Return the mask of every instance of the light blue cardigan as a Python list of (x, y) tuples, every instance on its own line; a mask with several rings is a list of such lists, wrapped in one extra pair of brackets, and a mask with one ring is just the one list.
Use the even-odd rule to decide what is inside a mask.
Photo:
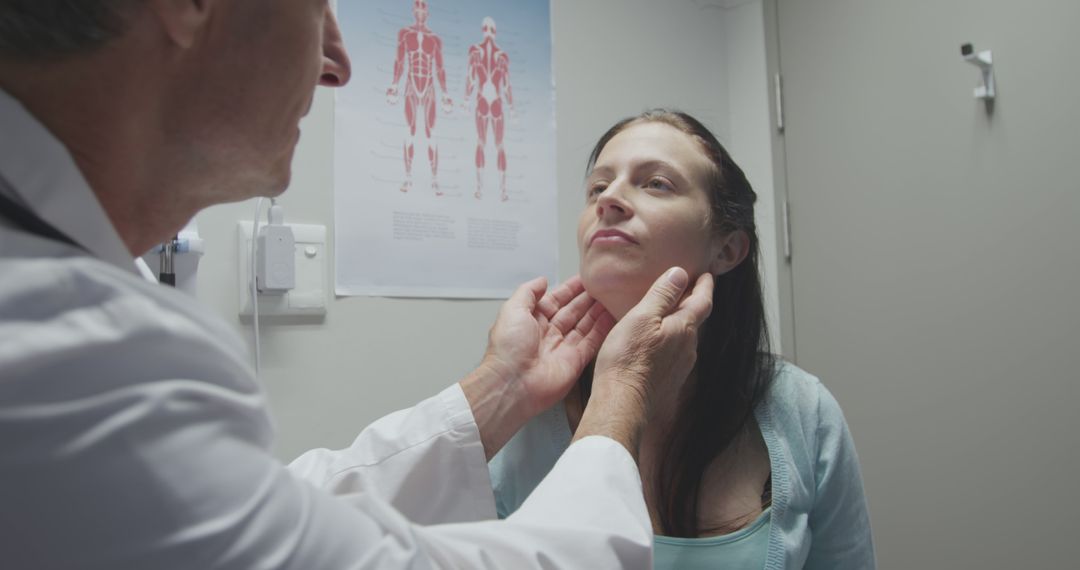
[[(859, 570), (876, 568), (869, 518), (857, 456), (851, 436), (838, 403), (817, 378), (789, 363), (781, 363), (764, 399), (754, 412), (769, 451), (773, 486), (770, 536), (765, 569)], [(571, 437), (565, 408), (560, 404), (529, 422), (489, 464), (499, 517), (506, 517), (518, 508), (569, 445)]]

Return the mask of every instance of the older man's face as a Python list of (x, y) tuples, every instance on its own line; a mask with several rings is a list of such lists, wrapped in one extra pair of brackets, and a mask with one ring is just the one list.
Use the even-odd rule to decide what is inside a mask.
[(258, 195), (277, 195), (286, 189), (290, 179), (293, 154), (300, 137), (299, 121), (310, 110), (316, 85), (341, 86), (349, 81), (350, 65), (335, 18), (326, 0), (235, 0), (223, 4), (215, 22), (208, 26), (206, 38), (189, 70), (194, 84), (184, 90), (191, 122), (198, 122), (196, 151), (207, 152), (201, 159), (209, 167), (220, 169), (229, 186), (217, 189), (212, 201), (235, 201)]

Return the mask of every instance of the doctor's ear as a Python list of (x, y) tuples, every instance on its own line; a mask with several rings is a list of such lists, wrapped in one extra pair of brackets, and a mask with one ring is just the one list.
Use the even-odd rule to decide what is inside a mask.
[(220, 0), (150, 0), (148, 6), (156, 16), (170, 40), (176, 45), (185, 49), (191, 47), (206, 25), (212, 11)]
[(723, 236), (716, 238), (714, 254), (709, 270), (715, 277), (724, 274), (738, 266), (749, 255), (750, 241), (746, 232), (742, 230), (735, 230)]

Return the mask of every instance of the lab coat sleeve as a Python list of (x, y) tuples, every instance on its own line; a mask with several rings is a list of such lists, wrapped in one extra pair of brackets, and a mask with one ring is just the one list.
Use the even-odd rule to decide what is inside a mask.
[(518, 513), (509, 519), (422, 527), (408, 523), (386, 503), (371, 495), (358, 495), (350, 498), (354, 507), (381, 520), (384, 537), (371, 561), (366, 560), (362, 568), (463, 568), (493, 570), (498, 569), (533, 569), (652, 568), (652, 534), (634, 462), (623, 447), (606, 437), (584, 438), (571, 447)]
[(412, 408), (394, 413), (378, 420), (362, 431), (350, 446), (341, 450), (318, 449), (305, 453), (290, 464), (290, 470), (299, 477), (335, 495), (369, 492), (381, 497), (414, 523), (425, 524), (464, 522), (495, 518), (495, 509), (485, 453), (468, 403), (459, 385), (455, 384), (436, 396), (424, 401)]
[(839, 406), (834, 397), (819, 383), (817, 444), (816, 487), (814, 504), (809, 515), (809, 525), (811, 533), (811, 547), (804, 568), (810, 570), (828, 570), (838, 568), (857, 570), (873, 570), (876, 566), (870, 522), (859, 464), (852, 436)]
[[(6, 264), (21, 279), (0, 281), (0, 500), (0, 560), (5, 568), (94, 569), (137, 568), (172, 570), (479, 568), (483, 569), (648, 568), (651, 562), (651, 533), (637, 472), (629, 452), (608, 438), (585, 439), (573, 446), (514, 520), (424, 525), (411, 520), (391, 503), (410, 493), (438, 499), (461, 481), (487, 481), (468, 472), (480, 452), (472, 453), (473, 421), (460, 415), (461, 395), (452, 390), (392, 418), (361, 437), (362, 444), (377, 435), (388, 440), (373, 459), (388, 465), (413, 452), (417, 455), (394, 467), (402, 477), (388, 501), (381, 493), (392, 483), (390, 474), (359, 477), (351, 493), (334, 495), (296, 476), (269, 454), (272, 432), (263, 394), (253, 378), (240, 341), (225, 323), (190, 312), (187, 299), (94, 262), (66, 261), (62, 264), (33, 261)], [(464, 450), (445, 442), (427, 443), (432, 438), (464, 438)], [(432, 460), (456, 450), (466, 459)]]

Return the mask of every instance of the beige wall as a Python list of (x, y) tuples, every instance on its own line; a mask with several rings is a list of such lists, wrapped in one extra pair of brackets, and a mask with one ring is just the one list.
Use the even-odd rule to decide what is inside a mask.
[[(820, 376), (842, 405), (859, 451), (882, 569), (967, 569), (1076, 568), (1076, 474), (1080, 464), (1080, 394), (1076, 361), (1080, 340), (1080, 258), (1075, 230), (1080, 209), (1080, 184), (1076, 175), (1080, 80), (1073, 61), (1080, 4), (1074, 0), (917, 0), (886, 2), (778, 0), (780, 48), (786, 100), (786, 170), (792, 215), (795, 333), (798, 364)], [(993, 50), (998, 96), (992, 116), (972, 94), (980, 73), (961, 59), (960, 44)]]

